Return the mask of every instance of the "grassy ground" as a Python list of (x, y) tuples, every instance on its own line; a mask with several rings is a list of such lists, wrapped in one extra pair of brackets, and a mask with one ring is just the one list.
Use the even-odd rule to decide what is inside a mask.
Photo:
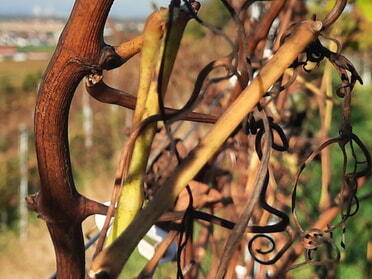
[(0, 244), (2, 248), (0, 250), (0, 265), (2, 266), (0, 270), (0, 277), (3, 278), (15, 278), (47, 278), (55, 271), (55, 262), (53, 248), (51, 243), (48, 239), (49, 237), (45, 225), (40, 222), (29, 226), (29, 237), (27, 241), (21, 243), (16, 234), (10, 231), (4, 234), (0, 234)]
[(49, 61), (47, 60), (42, 60), (38, 61), (24, 61), (20, 62), (8, 61), (4, 61), (0, 62), (0, 79), (4, 77), (8, 77), (13, 85), (17, 87), (21, 86), (23, 80), (27, 74), (31, 73), (40, 72), (44, 72), (46, 68)]

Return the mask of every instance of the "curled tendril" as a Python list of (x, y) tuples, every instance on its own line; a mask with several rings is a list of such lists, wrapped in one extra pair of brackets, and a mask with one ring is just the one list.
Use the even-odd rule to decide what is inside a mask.
[(347, 218), (355, 215), (359, 209), (359, 202), (357, 197), (356, 194), (358, 187), (357, 180), (354, 178), (347, 178), (345, 179), (345, 183), (347, 186), (349, 192), (350, 190), (350, 197), (348, 200), (348, 201), (350, 204), (350, 206), (345, 207), (347, 208), (342, 208), (341, 215), (342, 213), (343, 220), (346, 216)]
[[(251, 238), (248, 244), (248, 249), (250, 253), (254, 260), (261, 264), (268, 265), (273, 264), (278, 261), (287, 250), (292, 244), (295, 238), (293, 230), (292, 231), (288, 226), (285, 232), (289, 235), (288, 236), (287, 240), (282, 248), (278, 250), (276, 243), (274, 239), (271, 235), (267, 234), (257, 234)], [(254, 242), (259, 240), (261, 241), (265, 239), (268, 243), (268, 247), (265, 251), (262, 248), (258, 249), (254, 249)], [(272, 253), (276, 253), (273, 257), (269, 258)], [(267, 259), (263, 259), (264, 256)]]
[[(258, 233), (248, 242), (248, 249), (254, 259), (259, 263), (269, 265), (275, 263), (290, 246), (294, 238), (291, 237), (280, 251), (276, 251), (276, 244), (274, 238), (268, 235), (268, 233), (274, 233), (286, 231), (289, 221), (289, 216), (284, 212), (268, 204), (266, 200), (266, 193), (269, 181), (269, 174), (267, 171), (259, 198), (261, 207), (268, 212), (281, 219), (278, 223), (272, 225), (260, 226), (249, 226), (248, 230), (253, 233)], [(256, 147), (256, 152), (260, 160), (264, 157), (262, 148), (264, 140), (270, 136), (271, 146), (274, 150), (283, 151), (288, 150), (288, 142), (284, 133), (280, 127), (273, 122), (273, 118), (269, 117), (256, 120), (253, 114), (248, 115), (248, 121), (243, 125), (247, 134), (251, 133), (256, 135), (255, 145)], [(253, 249), (253, 243), (259, 239), (265, 239), (269, 242), (270, 246), (267, 250), (257, 249)], [(267, 256), (272, 253), (276, 253), (273, 258), (263, 260), (259, 255)], [(274, 142), (274, 133), (278, 134), (281, 142), (279, 143)], [(269, 153), (269, 150), (264, 151)]]
[[(341, 246), (345, 248), (344, 234), (346, 229), (345, 223), (348, 218), (356, 214), (359, 208), (359, 203), (356, 194), (358, 187), (358, 178), (368, 175), (372, 169), (371, 157), (367, 149), (358, 136), (353, 133), (350, 121), (351, 91), (357, 81), (362, 82), (360, 77), (351, 63), (346, 58), (339, 54), (328, 50), (322, 46), (319, 39), (310, 45), (306, 50), (307, 60), (303, 63), (305, 66), (308, 61), (318, 63), (326, 57), (338, 71), (341, 81), (341, 85), (337, 88), (336, 93), (338, 96), (344, 98), (343, 111), (343, 122), (340, 129), (340, 136), (329, 139), (322, 144), (309, 156), (296, 175), (292, 195), (292, 211), (295, 223), (297, 227), (303, 235), (305, 263), (293, 266), (293, 268), (306, 264), (315, 265), (319, 265), (337, 263), (340, 258), (340, 250), (329, 235), (335, 228), (341, 227), (343, 231)], [(323, 231), (317, 228), (306, 230), (303, 229), (298, 219), (296, 212), (296, 191), (299, 178), (304, 168), (317, 156), (325, 149), (337, 143), (343, 155), (343, 166), (341, 172), (341, 186), (338, 199), (341, 213), (341, 221), (337, 224), (329, 227), (328, 231)], [(328, 256), (318, 261), (313, 261), (317, 253), (317, 248), (323, 245), (327, 245), (330, 249), (336, 253), (334, 257)], [(347, 171), (350, 160), (353, 165), (352, 171), (348, 172)], [(347, 153), (347, 148), (351, 151)], [(358, 147), (359, 152), (355, 151)], [(349, 78), (348, 72), (351, 74)]]
[[(332, 233), (330, 230), (324, 231), (316, 228), (312, 228), (302, 232), (302, 239), (305, 248), (304, 253), (305, 261), (294, 265), (288, 268), (286, 271), (289, 271), (307, 264), (315, 266), (323, 265), (328, 264), (337, 264), (340, 260), (340, 250), (334, 242), (332, 238)], [(319, 252), (318, 248), (323, 246), (327, 246), (327, 251), (333, 252), (334, 257), (332, 257), (331, 253), (327, 253), (327, 257), (320, 260), (314, 260)]]
[[(359, 203), (356, 194), (358, 187), (358, 183), (357, 178), (367, 175), (371, 170), (371, 158), (369, 153), (364, 145), (356, 135), (352, 133), (348, 133), (346, 134), (341, 134), (339, 137), (330, 139), (322, 144), (319, 148), (312, 153), (306, 161), (296, 176), (292, 196), (292, 211), (296, 225), (301, 232), (303, 232), (303, 238), (305, 250), (305, 257), (306, 263), (313, 265), (320, 265), (333, 263), (337, 263), (340, 258), (340, 252), (337, 246), (329, 235), (330, 232), (337, 228), (342, 227), (343, 231), (343, 237), (340, 245), (345, 248), (344, 234), (346, 229), (345, 222), (348, 218), (356, 214), (359, 208)], [(326, 232), (316, 228), (304, 231), (298, 219), (296, 212), (296, 190), (300, 174), (307, 164), (308, 164), (324, 149), (336, 143), (338, 144), (342, 152), (344, 159), (344, 164), (343, 164), (341, 185), (339, 202), (341, 211), (341, 221), (335, 225), (329, 227), (329, 228)], [(324, 259), (317, 261), (313, 260), (319, 246), (325, 244), (332, 248), (332, 250), (336, 252), (336, 257)], [(349, 159), (346, 150), (347, 145), (351, 150), (352, 158), (354, 162), (354, 168), (352, 172), (346, 173), (346, 168)], [(362, 152), (362, 160), (358, 159), (355, 150), (354, 143)], [(357, 168), (363, 163), (364, 168), (360, 170)], [(295, 266), (297, 267), (303, 264), (297, 265)]]
[[(267, 265), (272, 264), (272, 260), (262, 260), (259, 256), (258, 258), (257, 254), (265, 256), (275, 251), (276, 250), (276, 246), (275, 241), (272, 237), (266, 234), (258, 234), (254, 236), (253, 236), (251, 240), (248, 243), (248, 249), (251, 255), (254, 259), (256, 261), (262, 264), (263, 264)], [(260, 247), (259, 249), (255, 249), (254, 250), (253, 245), (256, 240), (260, 240), (262, 242), (263, 239), (267, 241), (268, 243), (268, 249), (264, 250), (263, 251)], [(258, 246), (262, 247), (262, 244)]]
[[(305, 59), (301, 61), (297, 60), (290, 66), (295, 69), (299, 66), (301, 66), (305, 72), (310, 72), (319, 68), (320, 62), (326, 58), (333, 65), (337, 71), (340, 77), (341, 81), (341, 85), (336, 89), (336, 93), (338, 97), (344, 98), (347, 90), (352, 90), (356, 82), (359, 81), (362, 85), (363, 82), (360, 76), (351, 62), (344, 56), (339, 53), (341, 48), (340, 44), (337, 40), (323, 36), (326, 39), (334, 42), (337, 48), (336, 53), (323, 46), (320, 40), (318, 39), (315, 40), (306, 47), (304, 51)], [(308, 63), (315, 64), (315, 66), (311, 66), (310, 69), (306, 67), (310, 65)], [(286, 38), (290, 33), (284, 37), (280, 40), (284, 42)]]
[(327, 239), (332, 237), (331, 234), (331, 232), (327, 232), (316, 228), (305, 230), (302, 237), (303, 239), (304, 247), (307, 249), (315, 249), (319, 247), (323, 242), (323, 240), (327, 238)]
[[(247, 134), (252, 133), (250, 134), (256, 135), (255, 146), (258, 157), (261, 158), (262, 156), (262, 152), (261, 143), (263, 136), (265, 132), (263, 125), (262, 119), (256, 120), (252, 113), (250, 114), (247, 121), (243, 125), (243, 131)], [(272, 148), (277, 151), (284, 151), (288, 150), (288, 140), (284, 132), (281, 127), (277, 124), (273, 122), (273, 118), (268, 116), (270, 130), (270, 134), (273, 140), (274, 133), (278, 134), (281, 143), (279, 143), (272, 141)]]
[[(272, 142), (271, 146), (274, 150), (283, 151), (288, 150), (288, 142), (286, 137), (280, 126), (274, 123), (272, 117), (267, 117), (268, 123), (266, 129), (265, 127), (263, 119), (256, 120), (254, 116), (250, 115), (249, 119), (249, 123), (246, 128), (248, 133), (249, 131), (253, 134), (256, 134), (255, 146), (257, 155), (261, 159), (263, 155), (262, 146), (265, 132), (268, 132)], [(266, 193), (269, 181), (269, 174), (267, 173), (264, 180), (264, 184), (260, 196), (260, 204), (263, 209), (280, 218), (282, 220), (276, 224), (272, 225), (262, 226), (250, 226), (250, 230), (253, 232), (259, 233), (280, 232), (284, 231), (289, 222), (289, 218), (287, 214), (280, 210), (269, 205), (266, 200)], [(279, 136), (281, 143), (275, 143), (273, 139), (273, 131), (280, 135)]]
[[(296, 212), (296, 192), (299, 178), (304, 168), (326, 148), (334, 144), (338, 144), (342, 152), (344, 158), (344, 162), (342, 172), (342, 176), (340, 194), (340, 204), (342, 212), (342, 219), (337, 225), (333, 226), (333, 229), (339, 227), (351, 216), (355, 215), (359, 207), (358, 200), (356, 196), (356, 192), (358, 188), (357, 178), (367, 175), (371, 170), (371, 166), (372, 164), (370, 154), (364, 145), (355, 134), (352, 133), (348, 135), (343, 134), (338, 137), (329, 139), (316, 149), (307, 159), (297, 174), (295, 180), (292, 195), (292, 210), (295, 222), (300, 231), (304, 231), (298, 220)], [(346, 168), (348, 160), (346, 149), (348, 143), (351, 150), (354, 162), (354, 171), (346, 174)], [(358, 160), (353, 143), (357, 145), (362, 152), (363, 160)], [(358, 171), (357, 166), (362, 163), (366, 166), (363, 169)], [(356, 205), (353, 211), (352, 208), (354, 204)]]
[[(316, 149), (312, 153), (301, 167), (295, 178), (292, 194), (292, 211), (295, 223), (301, 234), (302, 232), (305, 251), (305, 263), (293, 266), (294, 268), (307, 263), (313, 265), (319, 265), (339, 262), (340, 257), (340, 253), (338, 248), (333, 241), (330, 233), (336, 228), (342, 227), (343, 233), (343, 238), (340, 246), (345, 247), (344, 235), (346, 228), (345, 223), (348, 218), (356, 214), (359, 208), (359, 204), (356, 194), (358, 187), (358, 178), (368, 175), (372, 169), (371, 157), (367, 149), (358, 136), (352, 132), (351, 119), (351, 91), (358, 80), (362, 85), (362, 80), (351, 62), (345, 57), (340, 54), (340, 44), (334, 39), (326, 38), (335, 42), (337, 47), (336, 53), (324, 47), (319, 39), (314, 40), (304, 51), (305, 57), (303, 61), (295, 61), (292, 66), (296, 69), (301, 65), (306, 72), (308, 63), (315, 63), (315, 69), (323, 59), (327, 59), (336, 69), (340, 77), (341, 83), (336, 90), (337, 96), (343, 98), (343, 111), (342, 109), (343, 122), (340, 128), (340, 132), (339, 136), (327, 140)], [(296, 192), (299, 178), (305, 167), (313, 161), (324, 149), (329, 147), (334, 144), (338, 145), (343, 156), (343, 166), (341, 170), (341, 185), (337, 201), (340, 208), (341, 216), (341, 221), (335, 225), (329, 226), (327, 231), (323, 231), (317, 228), (313, 228), (308, 230), (304, 230), (298, 219), (296, 211)], [(335, 257), (328, 256), (318, 261), (313, 260), (317, 252), (317, 248), (323, 245), (327, 245), (331, 250), (335, 252)], [(342, 7), (335, 5), (335, 11)], [(349, 171), (351, 165), (351, 171)]]
[[(284, 151), (288, 150), (288, 141), (282, 129), (279, 125), (274, 123), (272, 118), (269, 118), (269, 122), (271, 131), (271, 136), (274, 137), (274, 132), (276, 132), (279, 136), (281, 143), (276, 143), (273, 139), (272, 144), (272, 148), (277, 151)], [(259, 157), (262, 157), (261, 141), (264, 133), (264, 129), (260, 129), (257, 133), (256, 137), (256, 141), (255, 148), (256, 146), (256, 151)]]
[[(303, 241), (305, 249), (304, 254), (306, 263), (313, 265), (321, 265), (334, 263), (338, 263), (340, 259), (340, 250), (334, 242), (332, 238), (332, 233), (328, 231), (324, 231), (319, 229), (314, 228), (307, 230), (303, 234)], [(314, 261), (314, 257), (315, 257), (319, 247), (324, 246), (322, 245), (327, 245), (327, 248), (331, 248), (332, 251), (335, 252), (335, 257), (331, 257), (319, 260), (320, 261)]]

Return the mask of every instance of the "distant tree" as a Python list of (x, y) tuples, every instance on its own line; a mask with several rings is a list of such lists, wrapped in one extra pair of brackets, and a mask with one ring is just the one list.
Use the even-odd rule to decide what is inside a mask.
[(37, 90), (37, 88), (40, 82), (42, 76), (40, 72), (35, 72), (37, 73), (30, 73), (25, 76), (22, 83), (22, 90), (26, 92)]
[(13, 84), (11, 82), (10, 78), (6, 76), (5, 76), (1, 78), (0, 82), (1, 86), (0, 91), (1, 92), (6, 95), (10, 94), (14, 92), (15, 92), (15, 88)]

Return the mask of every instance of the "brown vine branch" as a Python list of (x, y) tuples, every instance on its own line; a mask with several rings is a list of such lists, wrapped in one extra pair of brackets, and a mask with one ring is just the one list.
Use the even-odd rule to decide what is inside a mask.
[(83, 77), (93, 71), (99, 71), (105, 68), (109, 69), (121, 64), (122, 61), (118, 55), (114, 53), (113, 48), (105, 44), (103, 40), (103, 31), (105, 22), (113, 0), (92, 1), (88, 0), (77, 0), (67, 23), (61, 35), (59, 42), (47, 69), (39, 90), (35, 111), (35, 127), (36, 149), (41, 187), (40, 194), (28, 197), (30, 205), (46, 223), (54, 245), (57, 263), (57, 278), (85, 278), (85, 253), (81, 222), (89, 215), (95, 213), (106, 213), (105, 207), (80, 195), (75, 186), (71, 168), (68, 139), (68, 117), (70, 105), (76, 88)]
[(343, 11), (347, 3), (347, 0), (337, 0), (333, 8), (322, 22), (323, 24), (323, 29), (327, 29), (328, 28), (339, 18)]
[[(105, 103), (117, 105), (133, 110), (135, 109), (137, 99), (136, 97), (127, 92), (113, 88), (104, 83), (100, 75), (99, 80), (97, 82), (97, 74), (92, 74), (87, 77), (85, 84), (87, 92), (94, 98), (99, 101)], [(202, 113), (190, 112), (184, 116), (179, 120), (184, 120), (191, 121), (214, 124), (217, 120), (217, 117), (215, 116)], [(170, 108), (165, 108), (165, 112), (167, 115), (177, 113), (178, 110)]]

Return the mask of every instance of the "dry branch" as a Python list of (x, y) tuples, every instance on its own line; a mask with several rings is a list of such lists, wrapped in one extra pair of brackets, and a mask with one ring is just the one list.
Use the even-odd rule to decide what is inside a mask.
[(195, 150), (186, 158), (175, 172), (155, 195), (153, 199), (137, 216), (127, 229), (114, 241), (112, 245), (104, 250), (96, 258), (92, 264), (89, 274), (90, 278), (98, 278), (97, 275), (102, 274), (106, 274), (115, 279), (120, 273), (122, 268), (139, 241), (145, 234), (151, 226), (170, 206), (175, 200), (179, 193), (192, 179), (219, 147), (227, 138), (255, 105), (272, 84), (281, 76), (288, 67), (311, 41), (315, 39), (322, 27), (321, 21), (305, 22), (301, 23), (274, 56), (262, 69), (259, 74), (230, 107), (225, 112)]

